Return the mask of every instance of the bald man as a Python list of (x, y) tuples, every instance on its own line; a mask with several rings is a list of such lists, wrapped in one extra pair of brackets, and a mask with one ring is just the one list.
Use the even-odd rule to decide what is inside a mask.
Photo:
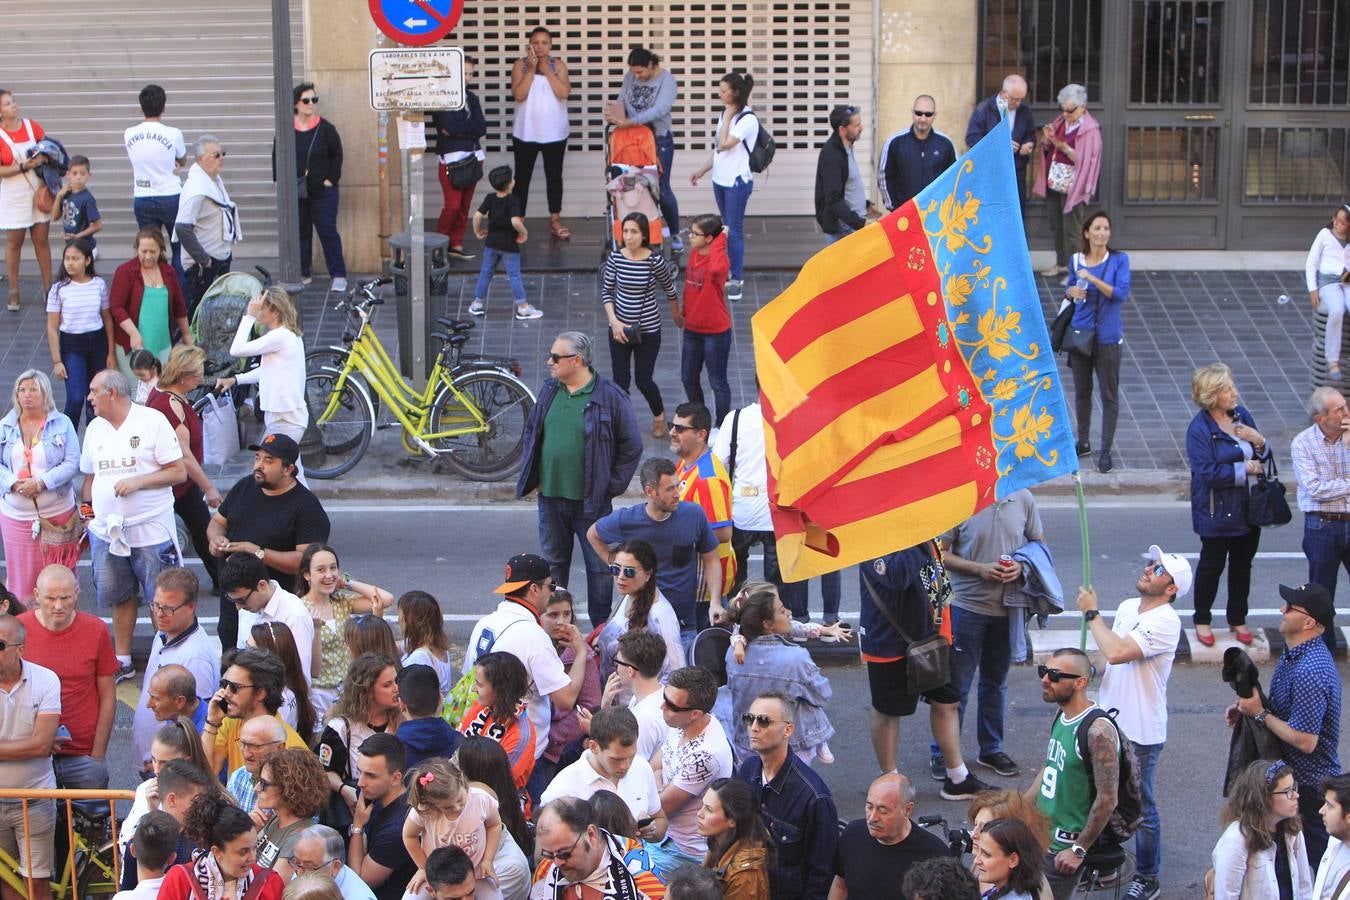
[(1006, 118), (1011, 120), (1011, 149), (1014, 159), (1019, 197), (1024, 204), (1026, 197), (1026, 172), (1036, 141), (1036, 129), (1032, 112), (1028, 104), (1028, 84), (1021, 75), (1010, 74), (1004, 80), (998, 93), (977, 105), (971, 115), (966, 135), (967, 149), (972, 148)]
[(244, 764), (232, 771), (227, 780), (227, 791), (236, 801), (241, 809), (253, 816), (260, 826), (264, 825), (267, 817), (256, 810), (256, 788), (263, 758), (286, 745), (287, 733), (282, 721), (273, 716), (257, 716), (246, 721), (239, 732)]
[(54, 671), (61, 682), (61, 722), (71, 732), (71, 738), (60, 745), (52, 760), (58, 787), (65, 789), (107, 789), (106, 751), (113, 724), (116, 702), (114, 680), (118, 666), (107, 628), (99, 618), (78, 610), (79, 586), (72, 571), (60, 565), (51, 565), (41, 570), (35, 586), (35, 607), (18, 617), (27, 632), (24, 658)]
[(836, 847), (833, 869), (834, 878), (829, 891), (829, 900), (872, 898), (891, 900), (897, 896), (896, 885), (900, 884), (910, 866), (923, 860), (950, 856), (950, 850), (944, 842), (934, 834), (916, 826), (911, 817), (914, 809), (915, 791), (910, 780), (902, 774), (890, 773), (873, 780), (867, 795), (864, 818), (850, 822), (843, 831)]
[(159, 667), (147, 680), (145, 691), (145, 707), (155, 719), (157, 729), (160, 723), (171, 722), (182, 716), (192, 719), (199, 734), (206, 720), (207, 701), (199, 697), (196, 676), (185, 667), (174, 663)]

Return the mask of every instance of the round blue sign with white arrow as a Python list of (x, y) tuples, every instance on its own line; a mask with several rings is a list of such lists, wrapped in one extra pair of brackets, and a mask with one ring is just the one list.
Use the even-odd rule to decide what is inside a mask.
[(457, 23), (462, 13), (466, 0), (369, 0), (369, 8), (374, 22), (385, 35), (401, 44), (419, 46), (433, 43), (445, 37)]

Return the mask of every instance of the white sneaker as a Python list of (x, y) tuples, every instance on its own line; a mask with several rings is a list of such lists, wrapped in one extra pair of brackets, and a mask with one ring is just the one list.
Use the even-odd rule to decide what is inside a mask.
[(528, 320), (537, 319), (543, 317), (543, 312), (527, 303), (522, 306), (516, 306), (515, 317), (518, 320)]
[(469, 314), (473, 316), (485, 316), (485, 303), (480, 299), (475, 299), (471, 304), (468, 310)]
[(725, 283), (725, 297), (727, 301), (733, 302), (740, 301), (743, 297), (743, 281), (739, 280), (731, 279)]
[(301, 284), (306, 286), (312, 283), (312, 276), (301, 276)]
[(332, 280), (331, 287), (331, 292), (344, 293), (348, 290), (348, 280), (344, 277), (337, 277)]

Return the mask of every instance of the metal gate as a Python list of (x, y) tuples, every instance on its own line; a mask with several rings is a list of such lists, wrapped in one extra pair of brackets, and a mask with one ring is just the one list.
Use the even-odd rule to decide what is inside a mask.
[[(988, 95), (1007, 71), (1025, 72), (1038, 123), (1056, 115), (1055, 92), (1070, 80), (1088, 85), (1091, 111), (1102, 123), (1105, 149), (1098, 199), (1112, 214), (1116, 233), (1127, 246), (1176, 249), (1296, 249), (1306, 246), (1316, 224), (1347, 196), (1347, 75), (1350, 71), (1350, 0), (984, 0), (985, 55), (981, 71)], [(1033, 221), (1033, 238), (1045, 229)]]

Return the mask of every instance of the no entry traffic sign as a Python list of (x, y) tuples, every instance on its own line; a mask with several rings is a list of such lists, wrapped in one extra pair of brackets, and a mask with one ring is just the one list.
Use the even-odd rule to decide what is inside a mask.
[(460, 18), (466, 0), (369, 0), (369, 9), (375, 23), (386, 36), (401, 44), (419, 46), (429, 44), (444, 38), (453, 28)]

